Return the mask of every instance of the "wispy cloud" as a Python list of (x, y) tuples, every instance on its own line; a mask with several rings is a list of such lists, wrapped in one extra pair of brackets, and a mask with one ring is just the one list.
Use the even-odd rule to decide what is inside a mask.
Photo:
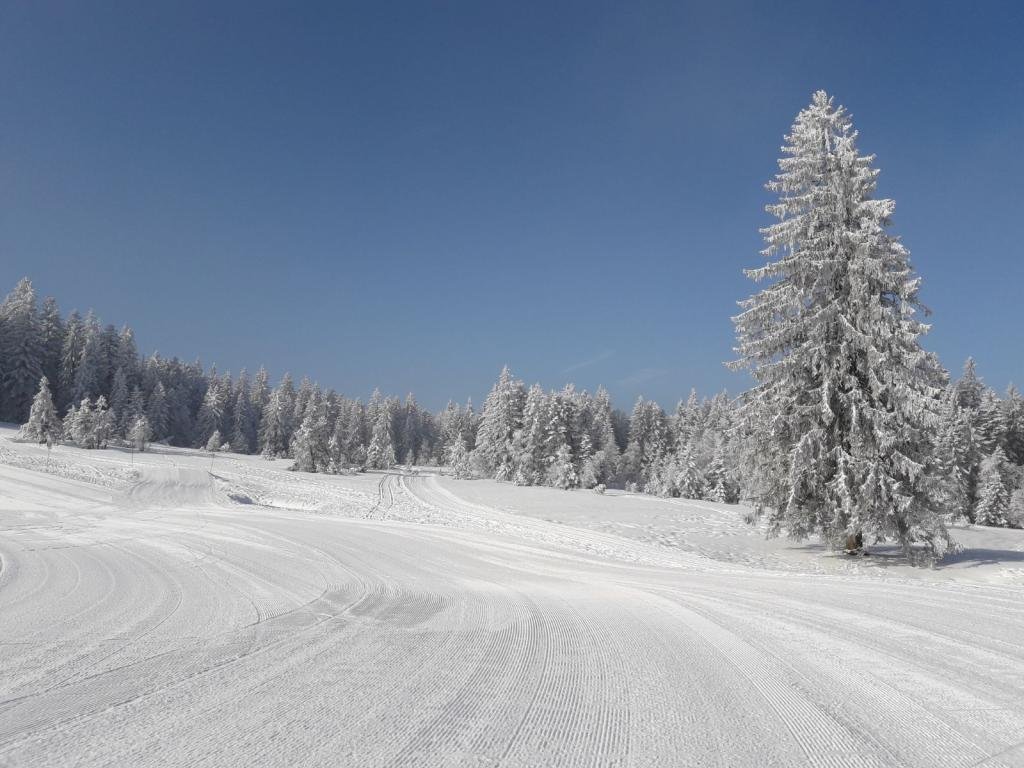
[(569, 366), (563, 369), (562, 373), (567, 374), (583, 368), (591, 366), (608, 359), (615, 355), (615, 350), (606, 350), (592, 358)]
[(666, 370), (658, 368), (643, 368), (618, 381), (620, 385), (626, 387), (635, 387), (646, 383), (667, 373)]

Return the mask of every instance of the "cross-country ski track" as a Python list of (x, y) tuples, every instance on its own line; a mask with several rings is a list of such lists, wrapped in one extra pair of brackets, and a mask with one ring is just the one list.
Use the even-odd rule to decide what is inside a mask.
[(8, 428), (0, 431), (0, 766), (279, 766), (1024, 766), (1024, 538), (1019, 531), (965, 530), (961, 538), (984, 543), (985, 553), (932, 571), (913, 570), (891, 558), (854, 560), (802, 545), (764, 541), (744, 524), (740, 507), (510, 486), (399, 472), (330, 477), (287, 472), (288, 462), (156, 447), (152, 452), (53, 450), (15, 443)]

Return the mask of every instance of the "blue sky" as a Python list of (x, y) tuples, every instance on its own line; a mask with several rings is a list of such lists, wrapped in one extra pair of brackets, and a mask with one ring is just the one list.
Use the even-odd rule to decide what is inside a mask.
[(895, 224), (924, 280), (922, 296), (934, 311), (928, 344), (953, 371), (972, 353), (990, 385), (1024, 384), (1024, 258), (1024, 5), (1017, 3), (822, 3), (803, 3), (333, 3), (5, 3), (0, 10), (0, 278), (5, 291), (26, 273), (65, 309), (94, 307), (106, 322), (133, 324), (144, 350), (216, 362), (222, 371), (265, 364), (274, 376), (288, 369), (350, 394), (414, 391), (430, 407), (485, 394), (504, 362), (528, 382), (607, 386), (623, 408), (641, 392), (669, 406), (689, 391), (742, 390), (747, 382), (721, 365), (732, 356), (734, 303), (754, 290), (740, 269), (760, 263), (759, 231), (782, 136), (815, 89), (825, 88), (852, 111), (864, 151), (878, 154), (880, 193), (897, 201)]

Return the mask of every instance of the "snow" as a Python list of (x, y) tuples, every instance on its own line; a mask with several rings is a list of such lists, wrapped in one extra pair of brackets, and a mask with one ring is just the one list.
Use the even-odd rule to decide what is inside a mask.
[(1024, 531), (976, 527), (953, 531), (967, 549), (934, 569), (911, 569), (888, 549), (863, 559), (829, 554), (816, 545), (771, 540), (744, 524), (742, 506), (459, 480), (425, 471), (313, 476), (286, 471), (292, 462), (153, 446), (150, 452), (56, 448), (12, 442), (16, 430), (0, 428), (0, 765), (649, 766), (719, 765), (1024, 766)]

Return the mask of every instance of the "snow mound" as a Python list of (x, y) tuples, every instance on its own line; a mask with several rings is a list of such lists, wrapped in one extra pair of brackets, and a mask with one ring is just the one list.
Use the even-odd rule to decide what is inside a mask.
[(195, 468), (177, 467), (142, 466), (138, 470), (138, 480), (128, 491), (126, 495), (130, 506), (134, 508), (217, 506), (222, 504), (223, 500), (216, 487), (213, 476), (207, 471)]

